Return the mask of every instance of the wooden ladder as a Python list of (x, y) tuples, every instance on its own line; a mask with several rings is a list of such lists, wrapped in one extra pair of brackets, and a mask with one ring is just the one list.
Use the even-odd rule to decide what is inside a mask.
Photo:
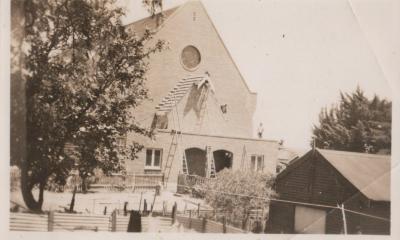
[(242, 156), (241, 165), (242, 170), (247, 170), (248, 166), (246, 157), (247, 157), (246, 145), (244, 145), (243, 148)]
[(167, 186), (167, 185), (172, 167), (174, 158), (177, 151), (178, 143), (178, 135), (179, 133), (175, 130), (171, 130), (172, 140), (171, 138), (171, 143), (169, 148), (167, 157), (164, 170), (165, 177), (164, 182), (165, 186)]
[(207, 146), (206, 149), (207, 163), (206, 176), (209, 178), (215, 178), (216, 176), (215, 162), (214, 159), (213, 155), (211, 151), (211, 147), (209, 146)]
[(187, 162), (185, 150), (183, 150), (182, 166), (182, 170), (183, 174), (189, 175)]

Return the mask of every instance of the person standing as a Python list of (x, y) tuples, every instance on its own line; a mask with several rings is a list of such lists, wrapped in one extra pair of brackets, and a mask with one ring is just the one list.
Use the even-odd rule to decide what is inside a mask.
[(264, 128), (263, 127), (263, 123), (260, 123), (260, 124), (257, 130), (258, 137), (261, 139), (263, 136)]

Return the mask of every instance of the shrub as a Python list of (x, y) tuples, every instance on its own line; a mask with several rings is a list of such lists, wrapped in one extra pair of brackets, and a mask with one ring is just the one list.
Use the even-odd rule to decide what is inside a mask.
[(263, 209), (265, 214), (267, 212), (269, 199), (275, 196), (276, 194), (272, 189), (272, 185), (274, 181), (274, 177), (272, 175), (253, 171), (244, 171), (240, 170), (234, 171), (230, 169), (224, 169), (218, 173), (216, 178), (212, 181), (207, 181), (196, 189), (202, 189), (200, 194), (204, 196), (206, 202), (215, 209), (222, 210), (226, 213), (229, 218), (234, 219), (245, 219), (251, 210), (256, 209)]

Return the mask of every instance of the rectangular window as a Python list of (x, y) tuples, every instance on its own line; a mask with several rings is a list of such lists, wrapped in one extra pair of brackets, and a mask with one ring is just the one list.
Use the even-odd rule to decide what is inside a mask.
[(151, 149), (147, 149), (146, 154), (146, 166), (151, 166), (152, 164), (152, 151)]
[(264, 169), (264, 156), (262, 155), (251, 155), (251, 170), (254, 171), (261, 171), (261, 173)]
[(159, 150), (154, 150), (154, 166), (158, 166), (159, 167), (160, 165), (161, 151)]
[(146, 157), (145, 168), (148, 169), (160, 169), (161, 167), (161, 162), (162, 150), (160, 149), (147, 149), (146, 152)]
[(252, 171), (256, 170), (256, 156), (251, 156), (251, 170), (254, 170)]
[(257, 156), (257, 171), (263, 171), (264, 167), (264, 157), (262, 156)]

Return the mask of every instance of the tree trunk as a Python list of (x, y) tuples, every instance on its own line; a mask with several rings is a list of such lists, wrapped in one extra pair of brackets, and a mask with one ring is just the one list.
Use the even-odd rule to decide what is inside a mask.
[(28, 173), (26, 166), (22, 166), (21, 169), (21, 190), (24, 202), (25, 202), (27, 208), (33, 211), (38, 211), (38, 212), (42, 211), (42, 207), (44, 198), (44, 190), (46, 181), (44, 178), (39, 184), (39, 193), (38, 200), (35, 199), (33, 195), (32, 191), (35, 185), (35, 183), (31, 182), (29, 178)]
[(85, 193), (83, 194), (87, 193), (87, 188), (88, 190), (87, 185), (87, 177), (85, 176), (81, 176), (81, 181), (82, 181), (81, 185), (82, 183), (81, 189), (82, 193)]

